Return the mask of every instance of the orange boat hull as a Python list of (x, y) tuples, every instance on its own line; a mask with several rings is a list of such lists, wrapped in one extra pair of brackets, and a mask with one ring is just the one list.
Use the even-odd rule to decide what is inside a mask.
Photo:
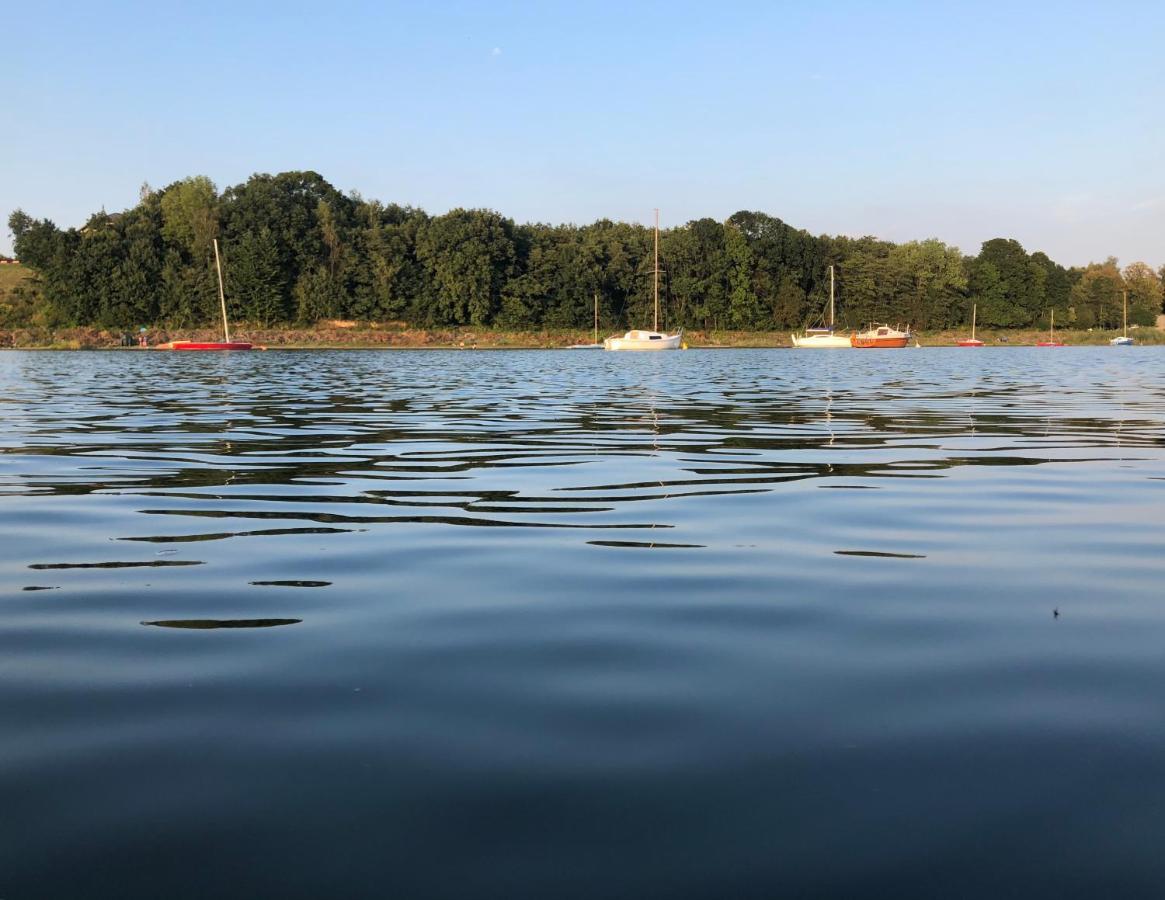
[(884, 337), (862, 337), (855, 334), (851, 339), (851, 346), (855, 348), (902, 348), (906, 347), (908, 340), (906, 336)]

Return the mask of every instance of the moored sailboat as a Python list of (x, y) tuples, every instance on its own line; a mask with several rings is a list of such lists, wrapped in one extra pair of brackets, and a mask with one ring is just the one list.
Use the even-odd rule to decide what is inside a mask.
[(1037, 347), (1061, 347), (1066, 346), (1063, 342), (1056, 339), (1054, 335), (1054, 307), (1050, 311), (1050, 324), (1049, 337), (1047, 341), (1038, 341), (1036, 344)]
[(222, 271), (217, 239), (213, 241), (223, 326), (224, 341), (194, 341), (184, 340), (172, 341), (157, 345), (155, 349), (181, 351), (197, 351), (226, 350), (235, 351), (252, 349), (252, 343), (244, 341), (232, 341), (230, 337), (229, 326), (225, 301)]
[(984, 342), (975, 338), (976, 322), (977, 304), (973, 304), (971, 337), (968, 339), (959, 340), (956, 346), (965, 347), (980, 347), (984, 346)]
[(1122, 318), (1123, 322), (1122, 331), (1122, 336), (1111, 339), (1109, 343), (1113, 346), (1130, 346), (1134, 344), (1134, 339), (1128, 336), (1127, 311), (1127, 291), (1122, 291), (1123, 304), (1122, 305)]
[(827, 349), (848, 348), (852, 347), (850, 335), (841, 336), (834, 333), (835, 302), (834, 281), (834, 265), (829, 265), (830, 287), (828, 314), (828, 323), (820, 327), (809, 327), (801, 334), (794, 334), (790, 336), (794, 347), (806, 349), (812, 348)]
[(682, 329), (676, 335), (659, 332), (659, 210), (655, 209), (654, 273), (654, 312), (653, 331), (639, 329), (628, 331), (621, 337), (614, 336), (606, 338), (603, 343), (604, 349), (615, 351), (652, 351), (681, 349)]

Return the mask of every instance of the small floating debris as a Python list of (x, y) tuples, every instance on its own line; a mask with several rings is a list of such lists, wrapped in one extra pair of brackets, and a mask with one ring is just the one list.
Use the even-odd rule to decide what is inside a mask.
[(267, 628), (301, 623), (303, 619), (293, 618), (265, 618), (261, 619), (190, 619), (168, 620), (142, 621), (142, 625), (159, 627), (202, 630), (209, 629), (234, 628)]
[(32, 586), (26, 586), (21, 589), (24, 591), (36, 591), (53, 590), (60, 589), (59, 586), (44, 586), (34, 585)]
[(277, 586), (300, 587), (320, 587), (329, 586), (333, 583), (329, 581), (307, 580), (271, 580), (267, 581), (255, 581), (249, 582), (250, 585), (257, 586)]
[(927, 557), (922, 554), (899, 553), (889, 552), (853, 550), (834, 550), (835, 555), (862, 557), (890, 558), (897, 559), (920, 559)]

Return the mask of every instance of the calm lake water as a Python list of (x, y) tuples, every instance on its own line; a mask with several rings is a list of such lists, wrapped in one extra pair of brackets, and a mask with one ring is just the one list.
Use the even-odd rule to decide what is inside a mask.
[(1150, 897), (1165, 891), (1165, 350), (985, 348), (855, 352), (713, 351), (642, 355), (581, 352), (0, 353), (0, 898), (488, 897)]

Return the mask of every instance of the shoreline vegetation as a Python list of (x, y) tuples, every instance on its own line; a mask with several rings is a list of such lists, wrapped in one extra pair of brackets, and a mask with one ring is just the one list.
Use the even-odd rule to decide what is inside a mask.
[[(0, 284), (0, 329), (43, 329), (88, 347), (87, 335), (59, 335), (80, 325), (111, 332), (166, 329), (171, 338), (191, 339), (218, 327), (221, 312), (213, 246), (220, 246), (229, 320), (249, 324), (251, 340), (271, 346), (357, 344), (357, 336), (372, 346), (461, 346), (463, 329), (478, 334), (477, 345), (557, 346), (559, 334), (589, 341), (596, 315), (603, 335), (618, 334), (652, 321), (655, 264), (652, 228), (603, 218), (588, 224), (520, 223), (492, 209), (456, 209), (440, 214), (342, 193), (314, 171), (256, 175), (222, 191), (204, 175), (187, 178), (159, 190), (143, 185), (135, 205), (120, 212), (97, 211), (79, 226), (63, 227), (16, 209), (8, 220), (19, 265), (0, 265), (33, 273), (9, 291)], [(673, 223), (659, 234), (659, 290), (668, 329), (683, 328), (691, 344), (777, 346), (821, 317), (829, 299), (831, 268), (835, 273), (839, 322), (851, 326), (877, 322), (908, 324), (922, 336), (968, 331), (973, 307), (985, 342), (997, 329), (1019, 344), (1025, 331), (1046, 332), (1053, 317), (1066, 343), (1084, 341), (1121, 327), (1126, 294), (1129, 325), (1153, 326), (1163, 311), (1164, 273), (1140, 261), (1121, 266), (1115, 258), (1068, 268), (1008, 237), (991, 238), (972, 256), (935, 238), (897, 243), (871, 236), (815, 235), (761, 211), (741, 210), (722, 220), (708, 217)], [(409, 338), (388, 328), (320, 335), (316, 322), (407, 322)]]
[[(401, 323), (323, 323), (316, 327), (281, 329), (249, 327), (244, 323), (231, 327), (234, 337), (251, 341), (258, 348), (276, 350), (345, 349), (474, 350), (565, 349), (574, 344), (590, 344), (593, 334), (575, 329), (548, 329), (532, 331), (479, 328), (417, 329)], [(177, 336), (162, 329), (146, 331), (147, 348), (139, 346), (137, 333), (89, 327), (0, 329), (0, 350), (127, 350), (142, 351)], [(788, 334), (768, 331), (692, 331), (685, 331), (685, 342), (690, 349), (775, 348), (793, 349)], [(1021, 329), (1004, 331), (979, 330), (978, 336), (987, 346), (1014, 347), (1031, 346), (1047, 337), (1047, 331)], [(1105, 346), (1120, 330), (1056, 330), (1056, 337), (1069, 346)], [(954, 347), (966, 334), (960, 330), (917, 334), (920, 347)], [(1155, 328), (1141, 328), (1133, 332), (1138, 345), (1165, 345), (1165, 332)], [(196, 341), (221, 339), (221, 332), (211, 328), (182, 330), (182, 338)]]

